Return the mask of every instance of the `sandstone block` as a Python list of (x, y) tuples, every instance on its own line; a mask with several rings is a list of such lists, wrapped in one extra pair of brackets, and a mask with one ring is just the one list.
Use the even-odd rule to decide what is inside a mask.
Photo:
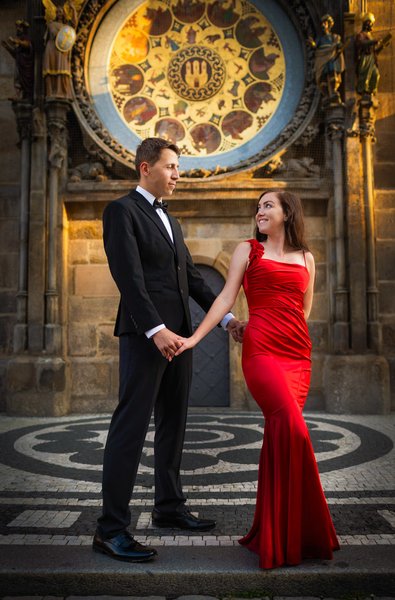
[(88, 254), (90, 263), (96, 263), (100, 264), (103, 263), (107, 264), (107, 259), (104, 248), (102, 240), (89, 240), (88, 245)]
[(195, 263), (200, 261), (195, 257), (199, 256), (210, 257), (213, 262), (216, 257), (222, 250), (222, 245), (221, 240), (217, 239), (203, 239), (189, 238), (185, 240), (191, 254), (194, 258)]
[(305, 216), (305, 224), (306, 238), (311, 245), (313, 239), (317, 238), (321, 238), (325, 239), (327, 235), (327, 217), (317, 216)]
[(100, 297), (105, 296), (117, 296), (119, 293), (107, 265), (77, 265), (74, 269), (74, 291), (75, 295), (80, 296)]
[(68, 352), (70, 356), (96, 356), (97, 348), (96, 326), (94, 324), (84, 323), (71, 323), (68, 328)]
[(378, 279), (383, 280), (395, 280), (395, 241), (377, 241), (377, 257)]
[(37, 361), (37, 369), (38, 391), (41, 392), (45, 392), (49, 391), (58, 392), (65, 390), (66, 386), (66, 363), (61, 359), (46, 359), (42, 358)]
[(314, 238), (309, 241), (309, 247), (311, 251), (314, 256), (315, 262), (318, 263), (326, 262), (327, 258), (327, 244), (326, 239), (318, 238)]
[(2, 291), (0, 293), (0, 313), (4, 314), (5, 313), (16, 313), (16, 292)]
[(94, 395), (88, 397), (72, 396), (70, 402), (70, 412), (73, 414), (81, 414), (104, 413), (112, 413), (116, 407), (118, 402), (117, 395), (99, 397)]
[(325, 405), (327, 412), (337, 414), (388, 414), (390, 410), (390, 388), (388, 363), (384, 357), (375, 355), (355, 355), (343, 356), (327, 356), (324, 365), (324, 383)]
[(88, 396), (101, 396), (109, 394), (111, 387), (111, 364), (107, 362), (90, 362), (87, 360), (80, 360), (82, 361), (73, 360), (70, 365), (71, 369), (71, 389), (72, 395), (77, 397)]
[(7, 376), (7, 389), (13, 392), (18, 392), (30, 390), (36, 390), (36, 365), (31, 358), (25, 357), (27, 358), (18, 358), (9, 362)]
[(69, 238), (74, 240), (77, 239), (102, 239), (102, 222), (98, 220), (84, 221), (76, 221), (70, 221), (69, 228)]
[(379, 209), (381, 210), (376, 210), (375, 219), (376, 232), (377, 238), (386, 239), (395, 239), (395, 209)]
[(13, 253), (17, 253), (19, 250), (19, 222), (16, 220), (6, 220), (0, 219), (0, 233), (1, 247), (7, 250), (7, 252)]
[(93, 298), (84, 298), (73, 296), (69, 297), (69, 322), (87, 322), (108, 323), (114, 321), (115, 319), (118, 306), (118, 299), (113, 297)]
[(311, 313), (309, 319), (312, 321), (327, 321), (329, 314), (328, 297), (327, 293), (315, 293)]
[(18, 415), (38, 417), (47, 416), (62, 416), (70, 413), (70, 404), (69, 400), (64, 392), (52, 393), (46, 394), (42, 392), (36, 392), (32, 391), (28, 394), (20, 392), (13, 394), (7, 396), (7, 414), (12, 415)]
[(395, 323), (384, 323), (382, 326), (383, 350), (384, 353), (395, 354)]
[(314, 351), (319, 352), (324, 352), (328, 350), (328, 323), (325, 321), (320, 321), (309, 321), (308, 326), (311, 339), (313, 346)]
[(0, 254), (0, 288), (11, 288), (16, 289), (18, 284), (18, 253), (8, 253), (6, 254)]
[(98, 329), (99, 351), (100, 355), (105, 355), (118, 356), (118, 338), (114, 336), (114, 325), (113, 324), (109, 325), (100, 325)]
[(0, 193), (0, 218), (7, 219), (19, 219), (19, 204), (18, 200), (19, 196), (19, 184), (7, 186), (1, 186)]
[(74, 240), (70, 240), (68, 250), (68, 260), (69, 264), (86, 264), (89, 262), (88, 249), (88, 242), (85, 240), (78, 239)]
[[(378, 289), (379, 287), (379, 311), (381, 314), (386, 313), (395, 315), (395, 281), (391, 282), (379, 282)], [(395, 316), (394, 319), (395, 322)]]
[[(395, 208), (395, 191), (391, 190), (377, 189), (375, 196), (375, 205), (377, 209), (386, 209)], [(395, 140), (395, 133), (394, 138)]]
[(314, 289), (315, 293), (326, 292), (327, 288), (327, 268), (326, 264), (316, 264), (316, 271), (315, 276)]

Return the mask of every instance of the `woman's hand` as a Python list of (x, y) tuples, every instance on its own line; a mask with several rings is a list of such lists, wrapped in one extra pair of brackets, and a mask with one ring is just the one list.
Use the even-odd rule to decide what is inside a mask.
[(178, 356), (186, 350), (192, 349), (197, 343), (198, 342), (194, 340), (193, 336), (192, 336), (188, 338), (184, 338), (182, 341), (182, 344), (175, 353), (174, 356)]

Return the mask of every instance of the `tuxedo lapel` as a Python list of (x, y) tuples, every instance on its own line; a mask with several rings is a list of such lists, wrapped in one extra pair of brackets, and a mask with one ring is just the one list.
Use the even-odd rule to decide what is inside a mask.
[[(144, 197), (136, 191), (134, 191), (129, 194), (135, 202), (137, 207), (141, 210), (150, 218), (154, 225), (158, 228), (160, 232), (171, 247), (174, 252), (175, 250), (175, 246), (170, 238), (165, 226), (156, 211)], [(172, 225), (173, 235), (174, 233), (174, 228)]]
[(184, 246), (184, 240), (181, 228), (178, 222), (175, 218), (168, 214), (173, 234), (174, 242), (175, 249), (178, 257), (182, 256), (183, 254), (182, 250)]

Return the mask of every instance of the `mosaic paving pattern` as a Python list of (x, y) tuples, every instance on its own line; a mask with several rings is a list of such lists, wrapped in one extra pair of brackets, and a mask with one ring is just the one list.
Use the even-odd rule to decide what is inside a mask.
[[(3, 417), (0, 421), (0, 474), (1, 480), (0, 503), (0, 544), (90, 545), (101, 503), (100, 486), (102, 455), (109, 422), (109, 416), (92, 415), (52, 419), (28, 419)], [(153, 425), (148, 432), (132, 503), (132, 528), (139, 540), (155, 545), (235, 545), (251, 524), (255, 505), (257, 467), (262, 440), (263, 420), (260, 413), (233, 412), (226, 410), (199, 410), (190, 411), (182, 467), (182, 479), (189, 506), (195, 513), (217, 521), (217, 527), (209, 535), (179, 534), (171, 529), (155, 529), (150, 521), (154, 495), (153, 480)], [(338, 416), (310, 413), (306, 417), (330, 509), (342, 544), (395, 545), (395, 523), (394, 416)]]

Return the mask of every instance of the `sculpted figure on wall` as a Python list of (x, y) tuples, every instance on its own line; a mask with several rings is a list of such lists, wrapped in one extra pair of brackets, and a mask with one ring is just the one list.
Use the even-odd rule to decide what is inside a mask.
[(43, 75), (45, 82), (45, 94), (47, 98), (59, 98), (72, 99), (71, 74), (71, 68), (70, 61), (72, 48), (76, 39), (75, 27), (77, 23), (77, 12), (83, 0), (67, 0), (63, 6), (57, 6), (50, 0), (42, 0), (45, 7), (45, 16), (47, 27), (45, 38), (45, 48), (43, 60)]
[(345, 68), (345, 63), (343, 53), (343, 44), (340, 36), (332, 32), (334, 21), (331, 15), (326, 14), (321, 17), (321, 24), (322, 34), (314, 41), (310, 37), (308, 41), (315, 49), (315, 74), (316, 82), (322, 94), (326, 101), (331, 102), (340, 103), (341, 99), (338, 91), (342, 80), (342, 73)]
[(362, 17), (362, 28), (355, 38), (355, 43), (357, 78), (356, 90), (362, 97), (362, 99), (370, 99), (372, 94), (376, 94), (380, 77), (377, 57), (384, 47), (388, 45), (392, 37), (391, 33), (386, 34), (383, 38), (373, 38), (372, 31), (375, 20), (373, 13), (365, 13)]
[(10, 36), (8, 39), (1, 42), (2, 46), (11, 54), (15, 61), (14, 85), (15, 89), (15, 97), (11, 100), (19, 101), (24, 100), (31, 101), (33, 96), (34, 70), (34, 59), (33, 46), (28, 33), (29, 25), (26, 21), (20, 19), (15, 22), (16, 28), (16, 37)]

